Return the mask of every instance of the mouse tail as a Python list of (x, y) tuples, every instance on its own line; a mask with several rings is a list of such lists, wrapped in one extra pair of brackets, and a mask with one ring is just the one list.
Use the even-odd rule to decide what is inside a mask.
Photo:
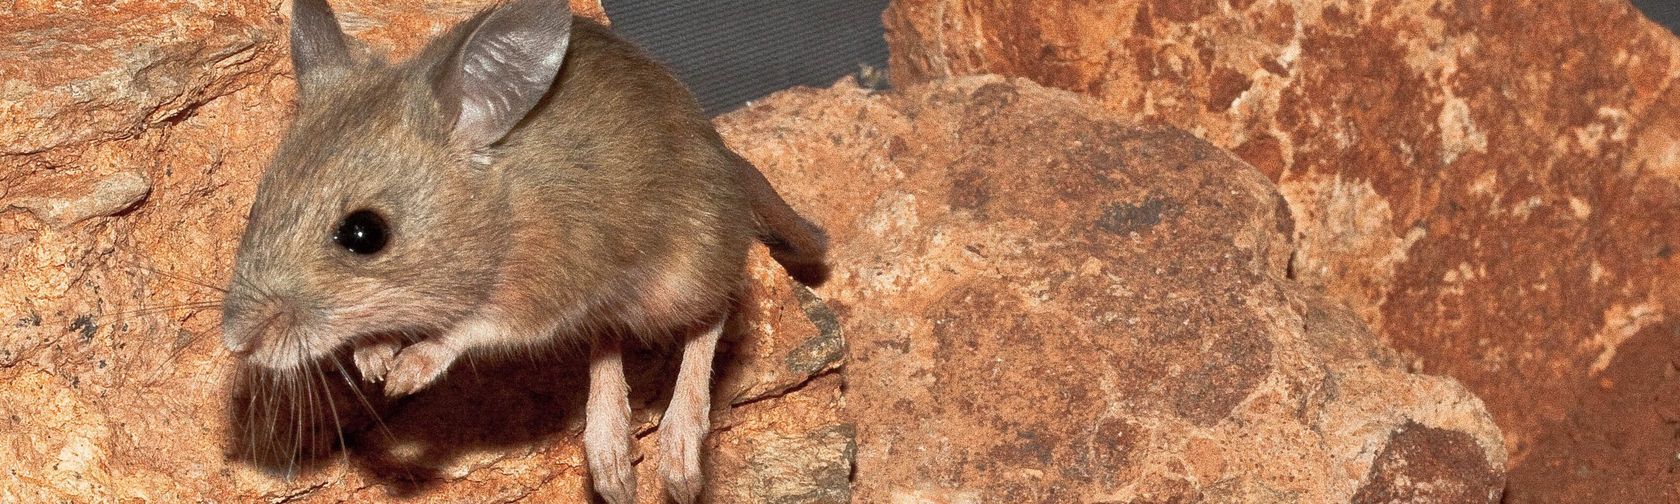
[(796, 281), (815, 288), (828, 280), (830, 268), (826, 260), (827, 235), (819, 226), (803, 218), (783, 200), (759, 170), (749, 161), (727, 149), (723, 149), (733, 161), (737, 175), (759, 224), (759, 238), (769, 249), (771, 255)]

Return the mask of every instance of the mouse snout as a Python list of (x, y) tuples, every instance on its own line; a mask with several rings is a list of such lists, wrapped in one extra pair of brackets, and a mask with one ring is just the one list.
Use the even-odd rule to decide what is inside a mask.
[(248, 358), (266, 343), (289, 331), (297, 323), (298, 311), (296, 304), (285, 299), (273, 297), (246, 303), (229, 304), (224, 315), (223, 340), (225, 348), (235, 355)]
[(251, 354), (255, 346), (249, 338), (238, 337), (231, 333), (224, 331), (223, 343), (226, 349), (237, 356), (242, 357), (246, 357)]

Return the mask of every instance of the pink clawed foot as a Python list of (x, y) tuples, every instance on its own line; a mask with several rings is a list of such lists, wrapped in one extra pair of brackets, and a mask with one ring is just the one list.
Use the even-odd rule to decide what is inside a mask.
[(700, 458), (703, 442), (709, 432), (710, 396), (712, 365), (717, 341), (721, 335), (724, 323), (720, 322), (685, 342), (681, 365), (671, 399), (659, 428), (660, 453), (659, 472), (664, 481), (667, 494), (678, 503), (690, 504), (698, 501), (704, 487), (704, 478)]
[(441, 377), (459, 355), (458, 351), (434, 340), (425, 340), (402, 349), (393, 359), (385, 376), (384, 392), (388, 398), (398, 398), (415, 393), (431, 385)]
[(678, 408), (674, 405), (662, 420), (659, 430), (659, 445), (660, 457), (658, 470), (665, 484), (666, 491), (676, 502), (686, 504), (697, 501), (704, 485), (704, 477), (700, 463), (700, 453), (705, 438), (709, 431), (709, 421), (704, 414), (687, 407)]
[(401, 348), (400, 343), (393, 340), (377, 340), (355, 348), (353, 354), (354, 364), (363, 380), (372, 383), (380, 382), (389, 371), (396, 354)]
[(589, 367), (589, 384), (583, 440), (593, 488), (608, 504), (634, 504), (636, 495), (636, 479), (633, 448), (631, 442), (628, 396), (628, 386), (622, 369), (622, 355), (617, 344), (602, 344), (593, 350)]

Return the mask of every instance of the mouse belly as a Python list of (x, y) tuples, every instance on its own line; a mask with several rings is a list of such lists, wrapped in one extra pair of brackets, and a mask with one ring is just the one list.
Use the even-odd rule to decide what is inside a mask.
[(499, 339), (514, 347), (529, 347), (552, 343), (592, 343), (603, 338), (636, 338), (650, 344), (661, 344), (672, 341), (691, 329), (715, 322), (729, 310), (740, 284), (741, 275), (729, 275), (725, 278), (709, 278), (690, 269), (676, 273), (657, 273), (631, 272), (570, 299), (545, 299), (544, 293), (555, 292), (553, 287), (543, 288), (537, 285), (511, 285), (497, 291), (463, 323), (502, 333)]
[(727, 311), (738, 285), (723, 285), (715, 279), (705, 279), (693, 274), (664, 274), (642, 279), (624, 304), (616, 309), (609, 307), (600, 314), (615, 318), (619, 326), (636, 332), (640, 338), (648, 339), (712, 323)]

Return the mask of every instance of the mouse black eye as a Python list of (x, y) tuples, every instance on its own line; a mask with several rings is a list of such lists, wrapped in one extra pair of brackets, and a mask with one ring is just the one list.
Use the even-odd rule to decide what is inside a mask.
[(367, 210), (358, 210), (347, 215), (339, 225), (332, 238), (335, 243), (356, 254), (367, 255), (377, 253), (385, 247), (388, 241), (388, 228), (384, 220), (377, 213)]

